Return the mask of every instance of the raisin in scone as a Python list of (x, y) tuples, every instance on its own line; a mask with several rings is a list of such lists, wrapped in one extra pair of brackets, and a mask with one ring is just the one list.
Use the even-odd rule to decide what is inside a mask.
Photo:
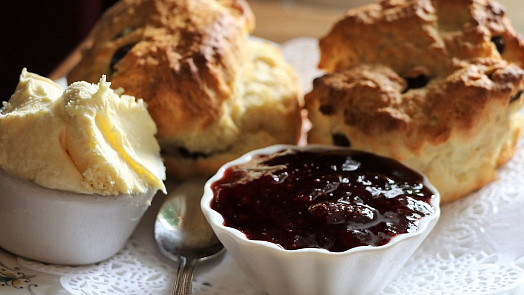
[(440, 192), (443, 202), (452, 201), (481, 187), (495, 178), (497, 168), (511, 158), (520, 132), (523, 82), (524, 44), (512, 28), (502, 8), (496, 2), (481, 0), (446, 0), (388, 1), (374, 3), (348, 12), (320, 42), (321, 57), (320, 66), (329, 73), (314, 80), (312, 91), (304, 97), (312, 127), (308, 135), (308, 142), (350, 146), (394, 158), (427, 175)]
[(142, 98), (147, 102), (148, 109), (158, 128), (157, 138), (161, 146), (169, 175), (176, 178), (212, 175), (220, 165), (250, 150), (275, 143), (296, 143), (301, 129), (299, 84), (292, 69), (284, 61), (278, 50), (270, 43), (252, 39), (248, 36), (254, 28), (254, 16), (245, 0), (121, 0), (108, 10), (95, 26), (88, 39), (80, 62), (68, 75), (68, 83), (79, 80), (94, 81), (105, 73), (114, 88), (122, 88), (126, 94)]

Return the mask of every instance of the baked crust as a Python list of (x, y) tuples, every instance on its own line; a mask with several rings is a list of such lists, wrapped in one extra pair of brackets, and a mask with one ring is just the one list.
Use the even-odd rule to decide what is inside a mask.
[[(414, 68), (424, 68), (430, 77), (445, 76), (454, 70), (454, 59), (489, 58), (502, 58), (523, 68), (524, 64), (523, 41), (511, 25), (502, 6), (496, 2), (488, 0), (387, 0), (376, 2), (347, 12), (340, 20), (335, 23), (331, 30), (319, 43), (321, 54), (319, 67), (330, 73), (359, 63), (380, 64), (386, 65), (402, 76), (408, 73)], [(497, 49), (503, 47), (502, 54)]]
[(235, 83), (234, 95), (222, 105), (224, 110), (221, 118), (199, 132), (181, 133), (173, 140), (163, 143), (165, 164), (169, 175), (184, 178), (195, 176), (210, 176), (217, 171), (222, 164), (232, 160), (249, 151), (274, 144), (296, 144), (300, 137), (302, 129), (301, 102), (302, 97), (298, 80), (293, 70), (284, 60), (279, 50), (273, 44), (254, 39), (248, 41), (246, 51), (249, 58), (242, 68), (239, 77)]
[(380, 1), (348, 12), (320, 42), (321, 55), (320, 66), (330, 73), (314, 80), (312, 91), (304, 97), (312, 126), (307, 142), (345, 145), (394, 158), (427, 175), (440, 192), (442, 202), (452, 201), (481, 187), (496, 177), (496, 168), (511, 158), (520, 130), (520, 109), (523, 103), (522, 95), (524, 72), (521, 67), (524, 63), (524, 47), (519, 37), (513, 30), (501, 7), (494, 2), (481, 0), (397, 1)]

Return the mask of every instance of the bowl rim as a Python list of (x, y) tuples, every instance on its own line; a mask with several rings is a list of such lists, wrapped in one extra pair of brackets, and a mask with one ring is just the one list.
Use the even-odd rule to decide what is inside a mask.
[(92, 203), (111, 202), (115, 203), (122, 202), (128, 203), (130, 199), (134, 200), (137, 199), (148, 198), (152, 195), (153, 197), (159, 190), (150, 188), (146, 191), (137, 193), (125, 193), (114, 195), (105, 195), (97, 193), (88, 193), (71, 191), (46, 187), (28, 179), (23, 178), (15, 174), (9, 172), (0, 167), (0, 181), (8, 181), (19, 187), (24, 187), (27, 189), (37, 192), (41, 192), (44, 194), (35, 194), (35, 198), (52, 200), (67, 203), (71, 203), (80, 202), (85, 204)]
[[(313, 149), (333, 150), (338, 149), (358, 151), (384, 157), (373, 153), (347, 147), (334, 146), (321, 144), (308, 144), (303, 146), (286, 144), (276, 144), (248, 152), (236, 159), (222, 165), (216, 173), (205, 182), (204, 191), (201, 201), (201, 208), (206, 218), (215, 231), (215, 227), (235, 238), (242, 243), (248, 245), (258, 245), (273, 251), (284, 253), (287, 255), (298, 255), (315, 253), (321, 255), (338, 256), (361, 252), (380, 251), (391, 248), (405, 240), (414, 239), (426, 233), (430, 225), (436, 223), (440, 216), (440, 193), (423, 173), (408, 167), (410, 169), (422, 175), (424, 185), (432, 191), (434, 195), (431, 199), (430, 205), (434, 208), (433, 214), (425, 216), (420, 219), (416, 231), (397, 235), (384, 245), (376, 246), (369, 245), (354, 247), (342, 252), (333, 252), (323, 248), (304, 248), (292, 250), (286, 249), (278, 244), (267, 241), (248, 239), (246, 235), (238, 229), (224, 225), (224, 219), (222, 215), (209, 206), (214, 195), (210, 185), (221, 178), (229, 167), (247, 162), (257, 155), (271, 154), (283, 149), (292, 149), (302, 151)], [(403, 166), (407, 166), (401, 163)]]

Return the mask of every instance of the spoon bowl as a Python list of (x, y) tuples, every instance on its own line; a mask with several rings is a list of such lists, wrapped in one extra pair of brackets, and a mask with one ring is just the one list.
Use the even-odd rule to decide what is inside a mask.
[(203, 192), (203, 188), (205, 183), (205, 179), (197, 179), (187, 181), (181, 184), (169, 194), (159, 210), (154, 226), (155, 240), (162, 253), (171, 260), (179, 262), (175, 286), (172, 294), (191, 294), (193, 273), (194, 267), (197, 262), (207, 260), (219, 256), (224, 250), (224, 248), (207, 222), (200, 208), (200, 202)]

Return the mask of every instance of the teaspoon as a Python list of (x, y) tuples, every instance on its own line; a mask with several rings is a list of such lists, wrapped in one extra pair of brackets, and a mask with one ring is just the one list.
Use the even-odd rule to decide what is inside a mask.
[(199, 179), (197, 180), (190, 180), (183, 183), (170, 192), (161, 207), (156, 219), (154, 228), (155, 240), (162, 253), (170, 259), (174, 261), (179, 261), (176, 281), (172, 294), (191, 294), (192, 290), (192, 284), (193, 272), (196, 262), (206, 260), (218, 256), (224, 249), (207, 222), (200, 208), (200, 200), (202, 196), (205, 180)]

